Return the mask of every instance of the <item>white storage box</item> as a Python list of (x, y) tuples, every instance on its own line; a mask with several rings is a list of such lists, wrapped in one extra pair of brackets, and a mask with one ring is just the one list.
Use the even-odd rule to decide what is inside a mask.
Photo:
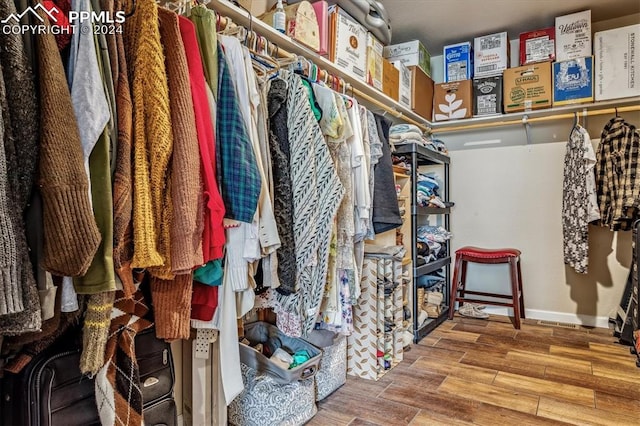
[(399, 72), (399, 98), (398, 100), (400, 104), (410, 109), (411, 109), (412, 105), (412, 74), (411, 70), (400, 61), (394, 61), (393, 65)]
[(232, 401), (228, 408), (228, 421), (230, 425), (239, 426), (271, 426), (275, 425), (288, 426), (296, 426), (306, 424), (317, 412), (317, 407), (315, 403), (315, 391), (314, 378), (283, 384), (276, 383), (272, 377), (266, 374), (261, 374), (244, 364), (240, 364), (245, 387), (242, 393)]
[(384, 57), (391, 62), (402, 61), (405, 66), (419, 66), (427, 75), (431, 76), (430, 55), (424, 45), (418, 40), (414, 40), (408, 42), (387, 46), (384, 47)]
[(320, 363), (318, 371), (315, 377), (316, 383), (316, 400), (320, 401), (324, 399), (340, 387), (346, 383), (347, 367), (347, 343), (346, 336), (327, 330), (313, 330), (307, 339), (312, 344), (322, 349), (323, 353)]
[(507, 32), (502, 32), (474, 38), (474, 78), (489, 76), (499, 75), (509, 67), (509, 60), (510, 44), (508, 39)]
[(562, 61), (583, 57), (592, 56), (591, 29), (591, 10), (586, 11), (575, 13), (568, 15), (556, 17), (555, 22), (556, 52), (556, 61)]
[(595, 101), (640, 96), (640, 74), (638, 70), (640, 62), (638, 58), (640, 51), (640, 24), (595, 33)]

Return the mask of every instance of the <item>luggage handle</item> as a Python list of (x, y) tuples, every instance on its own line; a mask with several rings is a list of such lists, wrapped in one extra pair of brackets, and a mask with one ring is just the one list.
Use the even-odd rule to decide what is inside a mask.
[(304, 369), (301, 374), (301, 380), (307, 379), (313, 377), (316, 373), (317, 368), (316, 368), (315, 364)]

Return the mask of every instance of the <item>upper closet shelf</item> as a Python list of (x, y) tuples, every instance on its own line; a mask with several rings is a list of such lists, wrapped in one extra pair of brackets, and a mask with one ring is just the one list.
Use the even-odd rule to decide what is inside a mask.
[(431, 123), (363, 81), (351, 73), (344, 70), (312, 50), (302, 45), (288, 36), (277, 31), (267, 24), (227, 0), (212, 0), (206, 6), (213, 9), (221, 15), (229, 18), (235, 23), (266, 38), (280, 49), (292, 54), (301, 56), (314, 63), (320, 68), (333, 75), (340, 77), (352, 87), (347, 90), (348, 95), (352, 93), (364, 105), (373, 110), (383, 110), (393, 121), (406, 122), (417, 125), (423, 130), (431, 127)]
[(442, 122), (435, 122), (431, 124), (432, 130), (435, 135), (451, 132), (458, 132), (473, 131), (486, 128), (493, 128), (505, 126), (511, 126), (548, 121), (573, 119), (576, 113), (578, 117), (586, 117), (598, 115), (612, 115), (616, 113), (616, 108), (619, 113), (634, 111), (640, 111), (640, 97), (626, 98), (589, 103), (568, 105), (530, 111), (486, 116)]

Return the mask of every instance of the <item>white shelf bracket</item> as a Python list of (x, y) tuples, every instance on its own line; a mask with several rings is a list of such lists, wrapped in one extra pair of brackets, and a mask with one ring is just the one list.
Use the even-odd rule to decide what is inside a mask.
[(531, 134), (530, 132), (531, 128), (530, 124), (528, 120), (528, 115), (524, 115), (522, 118), (522, 123), (524, 127), (526, 135), (527, 145), (528, 146), (530, 146), (532, 141), (531, 140)]

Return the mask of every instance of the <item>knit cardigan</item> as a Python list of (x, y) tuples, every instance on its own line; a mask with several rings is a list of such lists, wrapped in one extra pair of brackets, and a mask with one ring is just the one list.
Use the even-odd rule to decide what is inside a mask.
[(204, 204), (204, 230), (202, 236), (203, 263), (222, 257), (225, 243), (225, 234), (223, 226), (223, 220), (225, 213), (225, 207), (218, 186), (215, 167), (216, 159), (215, 140), (207, 94), (207, 84), (204, 77), (203, 66), (197, 41), (195, 25), (188, 19), (184, 17), (179, 17), (179, 26), (185, 49), (189, 73), (189, 78), (194, 109), (201, 164), (201, 174), (203, 182)]
[(151, 279), (151, 292), (155, 312), (156, 332), (157, 337), (169, 340), (189, 338), (192, 285), (191, 269), (202, 263), (202, 196), (200, 176), (200, 160), (193, 104), (189, 85), (187, 61), (176, 14), (161, 7), (158, 11), (161, 39), (166, 57), (166, 66), (169, 91), (172, 95), (170, 100), (171, 120), (174, 133), (174, 147), (172, 165), (171, 189), (173, 209), (173, 219), (171, 223), (171, 271), (179, 275), (172, 280)]
[[(123, 39), (121, 34), (116, 34), (116, 42), (117, 60), (111, 60), (112, 67), (117, 63), (117, 76), (114, 80), (116, 95), (118, 137), (116, 155), (117, 159), (113, 185), (114, 244), (113, 251), (113, 257), (115, 270), (122, 283), (124, 296), (131, 296), (135, 291), (132, 274), (131, 264), (133, 256), (133, 238), (132, 215), (133, 210), (131, 145), (132, 141), (132, 102)], [(115, 6), (117, 10), (121, 10), (121, 3), (119, 0)]]
[[(52, 273), (62, 276), (81, 276), (88, 270), (101, 239), (100, 233), (95, 221), (89, 196), (88, 181), (83, 164), (83, 154), (73, 108), (61, 58), (53, 35), (43, 31), (37, 35), (36, 51), (38, 55), (42, 131), (39, 168), (41, 193), (43, 198), (44, 240), (44, 266)], [(48, 25), (47, 17), (42, 13), (43, 20)]]
[(151, 272), (159, 278), (173, 278), (173, 274), (167, 272), (166, 268), (151, 268), (170, 264), (170, 241), (171, 187), (167, 185), (173, 138), (170, 116), (168, 87), (165, 66), (158, 25), (158, 8), (154, 0), (137, 0), (134, 14), (125, 20), (124, 37), (125, 51), (132, 91), (133, 119), (133, 218), (134, 252), (132, 266), (136, 268), (150, 268)]
[[(22, 35), (2, 33), (0, 39), (0, 110), (0, 148), (3, 152), (0, 161), (0, 178), (2, 182), (0, 192), (0, 251), (0, 264), (2, 275), (0, 279), (0, 335), (16, 335), (39, 330), (41, 325), (40, 303), (33, 270), (28, 250), (23, 216), (27, 207), (35, 175), (38, 150), (38, 113), (34, 77), (24, 46)], [(0, 0), (0, 15), (7, 16), (17, 11), (12, 0)]]
[(161, 39), (166, 57), (166, 66), (170, 97), (171, 120), (174, 136), (172, 171), (172, 198), (174, 213), (171, 225), (171, 249), (172, 271), (177, 274), (190, 272), (194, 267), (202, 265), (202, 199), (199, 151), (194, 109), (189, 81), (189, 72), (185, 50), (180, 33), (177, 14), (161, 8), (159, 14)]

